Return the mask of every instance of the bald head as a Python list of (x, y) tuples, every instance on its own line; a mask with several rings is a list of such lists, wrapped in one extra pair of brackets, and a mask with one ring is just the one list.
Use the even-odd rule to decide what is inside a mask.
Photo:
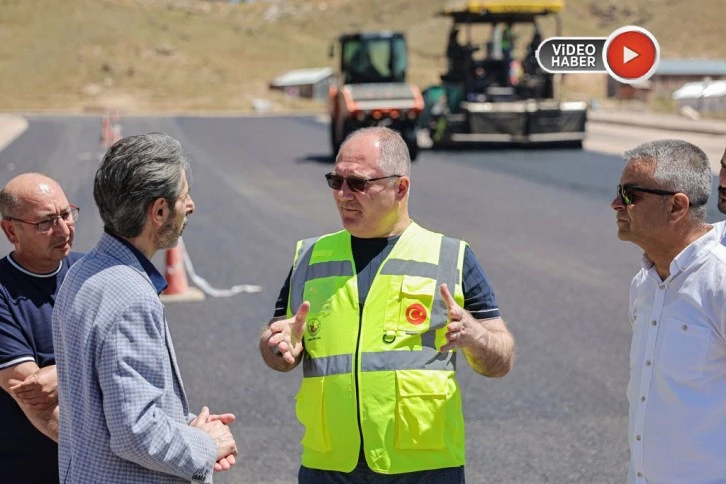
[(74, 237), (77, 212), (69, 203), (59, 184), (47, 176), (39, 173), (24, 173), (10, 180), (0, 192), (0, 225), (9, 242), (14, 245), (13, 259), (26, 270), (40, 274), (50, 272), (57, 269), (61, 260), (70, 252)]
[(392, 174), (397, 174), (405, 176), (410, 176), (410, 168), (411, 162), (409, 150), (401, 134), (387, 127), (369, 127), (357, 130), (350, 134), (341, 146), (341, 151), (343, 151), (347, 145), (357, 148), (363, 145), (368, 145), (375, 146), (378, 150), (378, 166), (383, 173), (387, 175)]
[(25, 173), (12, 178), (0, 192), (0, 215), (3, 217), (21, 217), (25, 207), (31, 206), (35, 202), (40, 202), (55, 197), (59, 195), (63, 196), (63, 192), (59, 184), (48, 176), (38, 173)]

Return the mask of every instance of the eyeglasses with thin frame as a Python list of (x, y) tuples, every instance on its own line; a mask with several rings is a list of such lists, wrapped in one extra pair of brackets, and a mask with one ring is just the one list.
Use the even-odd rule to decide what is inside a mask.
[(61, 219), (68, 225), (74, 225), (76, 220), (77, 221), (80, 208), (74, 205), (70, 205), (70, 209), (64, 212), (59, 215), (53, 216), (38, 222), (31, 222), (12, 217), (5, 217), (6, 220), (16, 221), (35, 226), (39, 232), (47, 232), (57, 225), (59, 220)]
[(370, 183), (375, 181), (393, 178), (398, 178), (403, 175), (391, 175), (380, 177), (371, 178), (351, 177), (345, 177), (332, 173), (326, 173), (325, 177), (329, 187), (335, 190), (339, 190), (345, 181), (352, 192), (363, 192)]

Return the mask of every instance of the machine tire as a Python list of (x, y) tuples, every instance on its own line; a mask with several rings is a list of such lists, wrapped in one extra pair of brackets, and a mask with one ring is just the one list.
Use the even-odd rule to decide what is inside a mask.
[(409, 150), (410, 158), (412, 162), (415, 161), (419, 153), (419, 149), (415, 125), (405, 126), (401, 133), (401, 134)]
[(336, 121), (331, 117), (329, 130), (330, 132), (330, 138), (332, 155), (331, 157), (334, 162), (340, 149), (340, 144), (336, 138)]
[(583, 149), (583, 141), (581, 140), (577, 140), (575, 141), (571, 141), (566, 143), (565, 146), (566, 148), (575, 150), (579, 150)]
[(416, 161), (417, 158), (419, 153), (419, 148), (418, 143), (414, 141), (414, 143), (407, 143), (408, 148), (409, 150), (410, 158), (412, 162)]

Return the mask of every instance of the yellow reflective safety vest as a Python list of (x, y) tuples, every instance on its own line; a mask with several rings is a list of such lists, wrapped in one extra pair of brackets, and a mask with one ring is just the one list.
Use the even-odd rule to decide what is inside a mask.
[(444, 345), (449, 312), (438, 287), (445, 282), (459, 305), (463, 306), (462, 272), (465, 242), (431, 232), (412, 222), (404, 232), (378, 270), (360, 314), (357, 280), (349, 232), (344, 231), (298, 242), (290, 283), (288, 318), (306, 301), (311, 304), (304, 336), (303, 380), (296, 398), (296, 415), (304, 427), (302, 464), (310, 468), (349, 472), (358, 464), (362, 435), (366, 460), (372, 470), (386, 475), (465, 465), (465, 433), (460, 390), (455, 378), (456, 351), (440, 353), (437, 349)]

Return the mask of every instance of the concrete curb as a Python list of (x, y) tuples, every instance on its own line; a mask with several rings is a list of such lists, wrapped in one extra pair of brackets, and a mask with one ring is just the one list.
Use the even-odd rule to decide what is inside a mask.
[(0, 151), (2, 151), (11, 143), (27, 130), (28, 126), (28, 122), (23, 116), (4, 114), (0, 114)]
[(726, 136), (726, 122), (707, 120), (692, 120), (666, 115), (657, 115), (640, 113), (588, 111), (588, 122), (626, 126), (633, 126), (644, 128), (667, 130)]

